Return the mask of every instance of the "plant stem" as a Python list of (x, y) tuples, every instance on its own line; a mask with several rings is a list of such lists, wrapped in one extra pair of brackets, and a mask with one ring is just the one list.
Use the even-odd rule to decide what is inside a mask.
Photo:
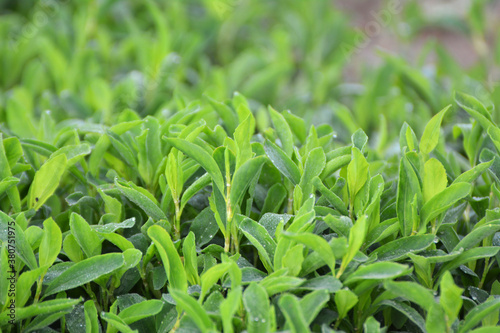
[(43, 281), (45, 274), (46, 273), (43, 273), (40, 278), (40, 279), (37, 284), (37, 288), (33, 303), (36, 304), (38, 301), (41, 294), (42, 289)]
[(84, 287), (87, 293), (91, 298), (94, 302), (95, 305), (98, 312), (99, 314), (102, 310), (101, 307), (94, 292), (93, 292), (89, 283), (87, 283)]
[(147, 279), (145, 271), (145, 266), (143, 270), (140, 270), (140, 273), (144, 288), (145, 292), (147, 297), (150, 298), (149, 286), (149, 282), (148, 284)]
[(180, 325), (180, 321), (182, 316), (180, 313), (177, 318), (177, 320), (172, 329), (170, 332), (172, 333), (176, 331), (179, 327)]
[(338, 326), (339, 326), (341, 321), (340, 318), (337, 318), (337, 319), (334, 326), (335, 330), (337, 330)]
[(479, 282), (478, 288), (482, 289), (481, 288), (483, 287), (487, 274), (489, 270), (488, 263), (489, 265), (489, 258), (485, 258), (484, 269), (481, 279), (480, 284)]
[[(226, 183), (226, 189), (227, 187), (226, 194), (226, 232), (225, 247), (224, 249), (226, 253), (230, 251), (230, 246), (234, 246), (234, 244), (231, 244), (232, 233), (232, 217), (233, 213), (232, 210), (230, 197), (231, 191), (231, 185), (229, 181), (229, 179)], [(230, 176), (228, 172), (227, 171), (226, 178), (228, 180)]]
[(174, 200), (175, 210), (175, 217), (173, 226), (174, 228), (174, 240), (176, 240), (180, 239), (181, 234), (180, 225), (181, 216), (182, 212), (181, 212), (179, 207), (179, 203), (178, 199), (176, 199)]

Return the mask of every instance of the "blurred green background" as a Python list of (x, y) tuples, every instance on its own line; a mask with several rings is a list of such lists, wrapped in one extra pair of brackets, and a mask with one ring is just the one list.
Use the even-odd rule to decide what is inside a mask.
[[(452, 101), (453, 91), (460, 90), (476, 96), (491, 109), (500, 102), (500, 36), (499, 31), (500, 1), (464, 0), (433, 1), (373, 0), (340, 1), (258, 0), (171, 0), (167, 1), (59, 0), (26, 1), (0, 0), (0, 114), (1, 130), (25, 137), (35, 137), (48, 109), (55, 123), (71, 118), (86, 120), (90, 123), (109, 124), (127, 108), (142, 116), (155, 114), (163, 119), (186, 107), (209, 107), (207, 96), (219, 100), (228, 100), (236, 90), (247, 97), (262, 129), (268, 127), (266, 105), (304, 117), (307, 123), (332, 125), (341, 141), (349, 142), (349, 135), (360, 127), (383, 142), (396, 138), (404, 120), (419, 134), (430, 117)], [(456, 122), (468, 116), (455, 110), (447, 115), (445, 122)], [(500, 121), (499, 112), (493, 111), (494, 120)]]

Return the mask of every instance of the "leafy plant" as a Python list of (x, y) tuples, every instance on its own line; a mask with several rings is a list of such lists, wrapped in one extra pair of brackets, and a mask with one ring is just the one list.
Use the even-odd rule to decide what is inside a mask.
[[(3, 74), (0, 79), (0, 324), (1, 332), (362, 332), (498, 332), (500, 309), (500, 134), (495, 94), (468, 95), (471, 78), (447, 63), (444, 51), (436, 47), (440, 71), (431, 77), (397, 57), (383, 55), (383, 66), (362, 77), (363, 93), (350, 95), (340, 81), (340, 69), (347, 65), (342, 45), (355, 35), (344, 16), (327, 2), (232, 1), (177, 1), (58, 3), (58, 12), (47, 12), (41, 1), (33, 10), (53, 16), (54, 23), (36, 27), (36, 40), (22, 34), (21, 16), (29, 13), (26, 2), (0, 2), (0, 7), (12, 10), (0, 20), (0, 35), (13, 44), (0, 43)], [(486, 33), (480, 19), (481, 4), (474, 4), (470, 23), (476, 39)]]

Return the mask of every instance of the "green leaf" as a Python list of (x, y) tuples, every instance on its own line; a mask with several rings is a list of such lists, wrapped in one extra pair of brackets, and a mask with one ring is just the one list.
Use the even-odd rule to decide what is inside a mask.
[(91, 153), (91, 148), (89, 144), (85, 143), (84, 144), (64, 146), (53, 153), (50, 157), (51, 159), (60, 155), (65, 155), (67, 160), (66, 166), (68, 167), (73, 165), (78, 162), (80, 158), (87, 155)]
[(277, 146), (273, 143), (268, 140), (264, 144), (264, 148), (267, 155), (275, 167), (286, 177), (295, 185), (299, 184), (301, 176), (300, 170), (287, 154)]
[(137, 157), (135, 153), (125, 141), (125, 140), (120, 137), (111, 131), (107, 129), (106, 133), (112, 145), (119, 154), (118, 158), (125, 163), (134, 170), (137, 170)]
[(484, 148), (481, 152), (479, 159), (482, 163), (483, 162), (493, 161), (492, 165), (487, 169), (491, 172), (489, 172), (490, 176), (491, 174), (497, 182), (500, 182), (500, 156), (499, 156), (487, 148)]
[[(76, 304), (80, 303), (83, 300), (82, 299), (56, 299), (42, 302), (25, 307), (16, 309), (15, 321), (20, 321), (25, 319), (34, 317), (38, 315), (43, 315), (57, 312), (62, 311), (71, 311)], [(2, 326), (7, 325), (9, 320), (11, 320), (10, 316), (8, 315), (9, 311), (3, 311), (0, 315), (0, 325)]]
[(322, 309), (330, 299), (330, 296), (328, 290), (316, 290), (308, 294), (301, 298), (299, 302), (300, 304), (301, 311), (304, 317), (306, 324), (310, 325), (317, 316)]
[(420, 184), (416, 173), (409, 160), (406, 153), (401, 159), (399, 169), (399, 176), (396, 206), (398, 219), (400, 224), (401, 234), (404, 236), (408, 236), (411, 234), (415, 219), (417, 219), (416, 212), (417, 207), (412, 203), (416, 200), (417, 206), (420, 206), (422, 199), (422, 194)]
[(390, 281), (386, 281), (384, 284), (385, 289), (398, 296), (406, 299), (418, 305), (425, 310), (429, 311), (431, 306), (435, 303), (434, 298), (432, 291), (426, 288), (415, 282), (405, 281), (400, 282)]
[(350, 274), (344, 282), (344, 284), (349, 284), (360, 281), (372, 280), (393, 279), (400, 276), (409, 274), (411, 271), (408, 266), (396, 263), (390, 262), (378, 262), (364, 266), (360, 266), (354, 273)]
[(500, 152), (500, 127), (499, 129), (496, 125), (492, 124), (488, 129), (487, 132), (489, 136), (493, 142), (498, 151)]
[[(16, 137), (11, 137), (3, 139), (3, 147), (8, 164), (10, 167), (12, 169), (18, 161), (23, 155), (23, 151), (22, 146), (18, 138)], [(2, 142), (2, 140), (0, 137), (0, 142)]]
[(15, 242), (15, 246), (11, 245), (12, 246), (7, 245), (8, 250), (13, 248), (18, 257), (32, 270), (36, 269), (38, 265), (31, 247), (25, 236), (23, 231), (19, 225), (11, 218), (1, 211), (0, 212), (0, 238), (3, 244), (9, 244), (8, 237), (14, 236)]
[(335, 257), (331, 248), (327, 241), (323, 238), (319, 236), (312, 233), (292, 233), (283, 231), (281, 235), (286, 238), (288, 238), (304, 245), (309, 248), (318, 253), (325, 263), (329, 267), (333, 274), (335, 274)]
[(238, 150), (236, 158), (236, 171), (246, 162), (251, 158), (253, 153), (251, 147), (250, 140), (254, 132), (254, 128), (252, 128), (252, 124), (253, 116), (249, 115), (243, 122), (239, 124), (234, 133), (234, 137)]
[(93, 150), (91, 153), (89, 160), (89, 170), (92, 176), (96, 177), (98, 176), (100, 164), (101, 164), (105, 154), (111, 144), (109, 137), (106, 135), (102, 135), (98, 140), (95, 145)]
[(405, 122), (404, 122), (400, 131), (399, 142), (401, 151), (404, 151), (405, 146), (406, 147), (408, 151), (414, 151), (416, 148), (417, 139), (415, 134), (412, 128)]
[(376, 258), (380, 261), (395, 261), (400, 260), (404, 258), (410, 253), (417, 253), (426, 249), (434, 242), (435, 236), (431, 234), (427, 235), (418, 235), (401, 238), (397, 239), (386, 244), (380, 247), (375, 250), (370, 254), (370, 258)]
[(298, 244), (288, 249), (284, 256), (282, 261), (282, 265), (284, 268), (288, 268), (289, 275), (294, 276), (298, 276), (302, 268), (302, 264), (304, 260), (304, 248), (302, 244)]
[(365, 158), (359, 149), (353, 146), (352, 151), (352, 159), (347, 168), (347, 182), (349, 190), (349, 194), (352, 202), (359, 191), (364, 185), (368, 179), (368, 175), (369, 165)]
[(29, 208), (32, 209), (38, 210), (56, 190), (66, 167), (67, 162), (66, 155), (63, 154), (49, 159), (42, 166), (35, 174), (33, 181), (30, 188), (28, 203)]
[(454, 184), (462, 182), (472, 183), (474, 181), (493, 164), (494, 160), (490, 160), (492, 161), (481, 163), (477, 165), (473, 168), (465, 172), (460, 175), (454, 180), (452, 184)]
[(439, 333), (446, 332), (447, 328), (445, 317), (445, 313), (442, 307), (438, 304), (432, 303), (426, 317), (426, 328), (428, 333)]
[(433, 287), (432, 280), (432, 271), (431, 264), (427, 258), (423, 256), (418, 255), (411, 253), (407, 254), (411, 259), (414, 265), (415, 273), (419, 280), (424, 286), (429, 287)]
[(486, 247), (473, 248), (464, 252), (459, 255), (454, 259), (448, 262), (442, 266), (439, 272), (435, 277), (435, 281), (445, 272), (456, 268), (460, 266), (469, 262), (484, 258), (488, 258), (496, 255), (500, 249), (499, 247), (491, 246), (484, 246)]
[(152, 240), (163, 263), (171, 289), (175, 289), (181, 292), (186, 292), (188, 286), (186, 274), (182, 262), (172, 241), (169, 234), (161, 227), (157, 225), (153, 225), (148, 230), (148, 235)]
[(89, 300), (84, 303), (84, 313), (85, 321), (86, 333), (99, 333), (100, 331), (100, 323), (99, 325), (97, 310), (93, 301)]
[(1, 195), (6, 191), (12, 187), (19, 183), (20, 180), (18, 178), (14, 177), (7, 177), (0, 181), (0, 195)]
[(316, 177), (320, 175), (325, 166), (326, 162), (326, 157), (324, 152), (322, 148), (318, 147), (310, 151), (307, 157), (305, 164), (303, 173), (299, 184), (303, 192), (304, 197), (308, 197), (312, 193), (313, 187), (312, 180)]
[(217, 113), (223, 121), (223, 123), (229, 133), (233, 133), (237, 127), (238, 123), (238, 119), (237, 115), (229, 106), (210, 97), (206, 95), (204, 95), (212, 107)]
[(420, 143), (419, 147), (421, 152), (425, 154), (429, 154), (437, 146), (439, 139), (441, 123), (443, 118), (445, 114), (451, 107), (451, 105), (449, 105), (432, 117), (430, 121), (427, 124), (424, 130)]
[(160, 312), (163, 306), (163, 302), (160, 300), (148, 300), (138, 303), (134, 304), (126, 308), (120, 312), (118, 316), (128, 325), (133, 323), (144, 318), (152, 317)]
[(453, 251), (457, 251), (461, 249), (463, 250), (467, 250), (473, 247), (485, 238), (490, 236), (494, 234), (500, 230), (500, 221), (494, 221), (496, 222), (491, 222), (487, 225), (485, 225), (475, 228), (471, 231), (463, 238), (460, 241), (454, 248)]
[(365, 146), (366, 145), (368, 141), (368, 137), (364, 131), (360, 128), (351, 136), (351, 140), (353, 145), (353, 147), (355, 147), (361, 151), (363, 151)]
[(213, 266), (202, 274), (201, 279), (201, 292), (199, 300), (200, 304), (201, 304), (210, 290), (217, 282), (219, 280), (226, 274), (231, 267), (231, 263), (223, 263)]
[(188, 156), (194, 160), (204, 168), (211, 177), (214, 183), (217, 187), (221, 193), (224, 193), (224, 182), (221, 171), (218, 166), (213, 157), (209, 154), (204, 149), (197, 145), (186, 140), (180, 139), (168, 138), (164, 138), (169, 144), (181, 151)]
[(442, 164), (436, 159), (432, 158), (425, 163), (424, 168), (423, 191), (423, 196), (424, 202), (429, 201), (432, 197), (446, 189), (447, 184), (447, 180), (446, 171)]
[(329, 293), (334, 293), (342, 288), (342, 284), (339, 280), (334, 277), (330, 275), (325, 275), (317, 277), (310, 279), (308, 279), (297, 288), (299, 290), (319, 290), (326, 291)]
[(283, 185), (279, 183), (275, 183), (268, 191), (264, 204), (261, 211), (261, 215), (268, 213), (278, 213), (282, 204), (285, 200), (287, 196), (287, 190)]
[(462, 296), (464, 289), (460, 288), (455, 285), (453, 278), (450, 272), (446, 271), (443, 276), (440, 282), (440, 297), (439, 302), (447, 316), (447, 320), (450, 326), (455, 320), (457, 318), (463, 303)]
[(319, 177), (314, 177), (312, 181), (312, 183), (316, 189), (320, 191), (320, 192), (332, 206), (342, 214), (347, 216), (349, 213), (343, 201), (333, 192), (326, 187), (323, 183)]
[(191, 224), (190, 231), (192, 231), (195, 236), (196, 246), (199, 247), (203, 246), (211, 240), (219, 230), (213, 211), (208, 207), (200, 212), (195, 218)]
[(147, 116), (143, 122), (144, 129), (148, 132), (145, 143), (147, 154), (147, 158), (148, 162), (152, 165), (152, 169), (156, 170), (160, 164), (163, 157), (161, 146), (160, 124), (157, 118), (151, 116)]
[(128, 240), (124, 237), (116, 233), (99, 233), (100, 236), (104, 239), (108, 241), (118, 247), (120, 250), (125, 251), (128, 249), (133, 249), (134, 245)]
[(132, 330), (125, 322), (125, 321), (115, 314), (111, 313), (103, 313), (105, 312), (101, 313), (101, 318), (105, 320), (108, 324), (110, 326), (123, 333), (136, 333), (139, 331), (135, 330)]
[(182, 250), (184, 258), (184, 265), (187, 277), (189, 281), (192, 285), (200, 284), (200, 279), (198, 273), (198, 265), (196, 251), (195, 239), (195, 235), (191, 230), (188, 235), (183, 242)]
[(264, 265), (269, 272), (273, 272), (273, 259), (275, 254), (276, 248), (276, 243), (263, 226), (256, 222), (248, 218), (246, 218), (240, 223), (239, 228), (245, 236), (252, 244), (257, 250)]
[(129, 248), (123, 251), (124, 264), (119, 269), (114, 272), (114, 275), (116, 279), (114, 282), (116, 287), (120, 286), (120, 281), (122, 277), (128, 270), (133, 268), (136, 267), (139, 263), (142, 257), (142, 253), (140, 250), (133, 248)]
[(151, 198), (131, 187), (127, 184), (115, 178), (115, 184), (123, 195), (127, 197), (131, 201), (140, 207), (149, 216), (156, 220), (166, 219), (166, 215)]
[[(95, 280), (102, 276), (110, 273), (120, 268), (124, 262), (123, 255), (119, 253), (110, 253), (107, 254), (96, 256), (86, 259), (75, 264), (70, 267), (54, 279), (50, 283), (45, 291), (45, 296), (47, 296), (66, 290), (75, 288)], [(81, 273), (85, 271), (85, 275)]]
[(258, 156), (260, 157), (253, 158), (245, 162), (240, 168), (236, 170), (231, 183), (230, 200), (231, 204), (235, 206), (240, 204), (248, 188), (255, 177), (259, 175), (263, 164), (267, 158), (264, 156)]
[(420, 328), (421, 332), (426, 332), (425, 323), (425, 322), (421, 315), (414, 309), (408, 305), (404, 303), (396, 301), (390, 300), (385, 300), (380, 303), (380, 305), (385, 305), (390, 306), (404, 315)]
[(23, 332), (29, 333), (30, 332), (37, 332), (41, 329), (43, 329), (47, 327), (63, 316), (71, 312), (69, 308), (66, 310), (60, 311), (49, 314), (44, 315), (40, 315), (34, 318), (29, 324), (24, 327)]
[(321, 179), (324, 179), (331, 175), (338, 170), (345, 166), (349, 164), (351, 160), (351, 155), (349, 152), (349, 154), (338, 156), (328, 160), (323, 171), (320, 176)]
[(31, 289), (33, 285), (46, 269), (46, 267), (41, 267), (34, 270), (26, 271), (20, 275), (17, 281), (17, 292), (15, 296), (15, 303), (17, 308), (23, 307), (32, 295), (31, 294), (32, 289)]
[(214, 324), (210, 318), (207, 313), (197, 301), (191, 297), (184, 291), (177, 289), (171, 289), (170, 292), (171, 295), (174, 299), (179, 307), (186, 312), (195, 323), (202, 332), (206, 332), (214, 328)]
[[(13, 267), (15, 271), (15, 265), (9, 262), (8, 254), (7, 250), (7, 246), (1, 246), (0, 249), (0, 286), (0, 306), (3, 308), (7, 301), (9, 287), (10, 285), (10, 280), (9, 280)], [(29, 289), (29, 293), (26, 292), (27, 289), (23, 289), (26, 291), (18, 291), (16, 298), (16, 303), (19, 299), (23, 299), (23, 294), (25, 294), (26, 298), (29, 298), (29, 294), (31, 293), (31, 289)], [(22, 286), (23, 281), (25, 286), (29, 283), (21, 280), (26, 280), (26, 278), (22, 278), (26, 272), (20, 275), (17, 282), (17, 286)], [(22, 302), (18, 302), (21, 306), (24, 305)]]
[(301, 143), (304, 143), (306, 139), (307, 132), (306, 125), (305, 121), (301, 118), (295, 115), (289, 111), (284, 111), (282, 114), (283, 116), (286, 120), (290, 128), (295, 135)]
[(242, 300), (242, 289), (240, 285), (239, 287), (229, 290), (226, 299), (221, 303), (219, 308), (221, 315), (223, 326), (223, 331), (229, 333), (234, 332), (233, 325), (233, 318), (234, 314), (238, 311)]
[(397, 218), (393, 218), (385, 221), (381, 223), (370, 231), (366, 238), (366, 243), (365, 241), (364, 247), (366, 248), (374, 244), (383, 240), (391, 235), (397, 233), (400, 229), (399, 222)]
[(290, 128), (284, 117), (279, 113), (271, 107), (269, 105), (269, 111), (272, 122), (275, 128), (279, 138), (281, 142), (282, 148), (285, 153), (288, 157), (291, 157), (293, 150), (294, 145), (293, 140), (293, 136)]
[(353, 224), (352, 220), (346, 216), (337, 217), (329, 214), (324, 218), (324, 222), (335, 232), (340, 236), (343, 236), (347, 238), (349, 235), (350, 229), (352, 228)]
[(171, 151), (168, 157), (165, 172), (166, 179), (173, 196), (174, 200), (178, 201), (181, 195), (184, 183), (183, 174), (181, 164), (179, 160), (176, 156), (178, 151)]
[(365, 322), (363, 325), (364, 333), (381, 333), (380, 327), (380, 323), (372, 316), (370, 316)]
[(423, 206), (420, 213), (421, 218), (422, 226), (426, 226), (427, 222), (436, 217), (441, 213), (445, 211), (458, 201), (468, 196), (472, 188), (470, 184), (466, 183), (456, 183), (451, 185), (447, 188), (439, 193), (435, 195), (427, 202)]
[(55, 261), (61, 249), (62, 243), (62, 235), (61, 231), (59, 227), (52, 218), (48, 218), (50, 219), (45, 220), (43, 224), (44, 228), (42, 229), (44, 230), (39, 250), (39, 261), (40, 267), (47, 266), (47, 268), (51, 266)]
[(247, 288), (243, 294), (243, 302), (247, 315), (247, 329), (249, 333), (257, 333), (270, 331), (270, 309), (268, 295), (263, 287), (255, 283), (251, 283)]
[(114, 223), (110, 222), (103, 225), (90, 225), (91, 229), (100, 233), (112, 233), (120, 229), (128, 229), (133, 228), (136, 222), (136, 218), (134, 217), (130, 217), (132, 218), (127, 219), (122, 222), (118, 223)]
[(286, 273), (285, 269), (281, 269), (272, 274), (271, 274), (266, 277), (261, 281), (260, 281), (259, 285), (265, 288), (268, 295), (272, 296), (279, 293), (288, 291), (296, 288), (304, 282), (304, 280), (300, 278), (289, 276), (282, 276)]
[(495, 298), (487, 300), (487, 301), (476, 306), (471, 310), (467, 314), (462, 322), (458, 331), (458, 333), (463, 333), (467, 332), (476, 326), (484, 317), (493, 312), (500, 309), (500, 298)]
[(182, 195), (181, 200), (181, 204), (180, 208), (181, 212), (183, 210), (185, 206), (192, 197), (202, 189), (210, 184), (211, 178), (209, 174), (205, 173), (204, 175), (200, 177), (195, 181), (187, 188), (186, 189)]
[(347, 315), (348, 311), (354, 307), (358, 302), (358, 296), (348, 289), (343, 289), (336, 292), (334, 298), (337, 310), (339, 316), (339, 320), (343, 319)]
[(115, 217), (114, 222), (118, 222), (122, 220), (122, 205), (119, 200), (116, 199), (110, 196), (105, 193), (100, 189), (98, 189), (98, 191), (105, 204), (105, 212), (109, 214), (113, 214)]
[(367, 216), (363, 215), (355, 222), (353, 226), (350, 230), (348, 242), (348, 248), (346, 253), (342, 259), (341, 267), (337, 275), (338, 279), (347, 267), (347, 266), (352, 260), (356, 254), (360, 249), (364, 241), (366, 233), (367, 223)]
[(500, 333), (500, 327), (496, 326), (488, 326), (486, 327), (482, 327), (475, 329), (469, 332), (472, 333)]
[[(0, 192), (7, 191), (7, 195), (9, 196), (10, 202), (15, 212), (21, 212), (21, 200), (18, 188), (13, 186), (12, 168), (15, 161), (21, 157), (22, 153), (22, 148), (17, 138), (8, 138), (3, 141), (3, 135), (4, 134), (0, 133), (0, 180), (2, 180), (2, 183), (0, 183), (0, 187), (3, 187)], [(17, 140), (17, 143), (14, 143), (12, 140)]]
[(88, 258), (101, 254), (101, 241), (99, 237), (95, 231), (91, 229), (91, 228), (85, 219), (76, 213), (72, 213), (70, 217), (70, 226), (71, 232), (75, 239), (82, 249)]
[(288, 294), (284, 294), (286, 295), (281, 296), (278, 302), (278, 304), (286, 320), (286, 322), (291, 328), (291, 332), (297, 333), (306, 332), (310, 332), (308, 325), (299, 302), (295, 296)]
[(476, 120), (483, 127), (486, 132), (490, 126), (493, 125), (491, 114), (489, 113), (481, 102), (474, 97), (460, 92), (455, 92), (455, 100), (457, 104)]

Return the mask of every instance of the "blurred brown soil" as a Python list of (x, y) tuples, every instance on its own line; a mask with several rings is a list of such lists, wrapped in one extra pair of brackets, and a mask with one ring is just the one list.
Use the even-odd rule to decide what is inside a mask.
[[(378, 25), (383, 28), (371, 35), (366, 46), (360, 49), (351, 58), (346, 72), (347, 78), (354, 78), (359, 76), (359, 71), (365, 68), (379, 65), (382, 61), (377, 51), (378, 50), (400, 55), (411, 62), (415, 61), (428, 41), (433, 40), (445, 47), (461, 66), (468, 68), (477, 63), (480, 59), (478, 52), (467, 29), (455, 29), (437, 24), (442, 17), (451, 18), (465, 27), (465, 22), (468, 9), (471, 0), (421, 0), (419, 3), (425, 16), (429, 21), (429, 26), (421, 30), (411, 38), (404, 38), (405, 23), (398, 14), (391, 16), (388, 26)], [(336, 0), (335, 6), (349, 14), (351, 18), (351, 24), (355, 27), (366, 33), (370, 23), (376, 22), (374, 15), (383, 11), (387, 12), (389, 1), (398, 1), (404, 4), (407, 1), (399, 0)], [(497, 35), (500, 28), (500, 0), (494, 0), (489, 4), (486, 22), (489, 30)], [(488, 40), (488, 44), (492, 45), (496, 41)], [(427, 61), (433, 62), (432, 55)]]

